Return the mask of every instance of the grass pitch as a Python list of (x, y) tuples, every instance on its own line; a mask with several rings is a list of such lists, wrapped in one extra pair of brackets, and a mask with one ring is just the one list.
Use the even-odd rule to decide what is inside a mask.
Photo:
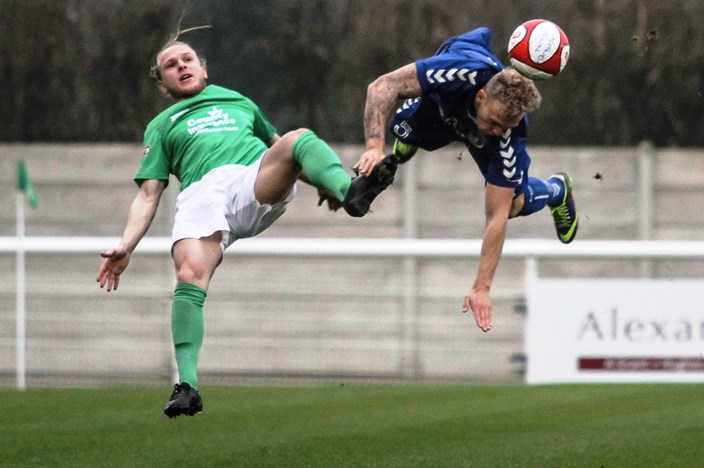
[(701, 466), (704, 456), (704, 387), (700, 385), (585, 385), (561, 386), (425, 385), (407, 384), (292, 387), (201, 387), (205, 412), (194, 417), (170, 420), (162, 414), (162, 407), (170, 392), (170, 388), (132, 387), (85, 389), (30, 389), (24, 392), (0, 388), (4, 409), (0, 418), (0, 466), (17, 467), (230, 467), (347, 467), (678, 467)]

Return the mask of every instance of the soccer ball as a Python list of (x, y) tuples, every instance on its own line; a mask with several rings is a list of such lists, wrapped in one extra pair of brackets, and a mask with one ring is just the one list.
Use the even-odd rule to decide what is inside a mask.
[(568, 38), (559, 26), (552, 22), (542, 19), (533, 19), (522, 24), (515, 29), (508, 43), (508, 53), (511, 65), (525, 77), (535, 80), (548, 79), (560, 73), (568, 61), (570, 48)]

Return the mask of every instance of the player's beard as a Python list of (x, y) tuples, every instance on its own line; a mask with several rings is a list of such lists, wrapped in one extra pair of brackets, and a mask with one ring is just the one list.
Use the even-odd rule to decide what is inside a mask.
[(208, 84), (203, 80), (196, 86), (192, 88), (183, 90), (179, 89), (169, 89), (168, 93), (174, 100), (178, 101), (190, 98), (195, 96), (201, 93)]

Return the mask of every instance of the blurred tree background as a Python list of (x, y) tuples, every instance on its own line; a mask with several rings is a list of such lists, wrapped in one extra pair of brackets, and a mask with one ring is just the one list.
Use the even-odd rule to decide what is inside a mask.
[(646, 138), (661, 146), (704, 146), (704, 2), (697, 0), (576, 0), (560, 2), (549, 0), (297, 0), (113, 0), (0, 0), (0, 68), (3, 80), (0, 141), (141, 141), (143, 129), (150, 119), (170, 104), (148, 77), (148, 68), (161, 45), (172, 35), (185, 8), (183, 27), (207, 24), (213, 28), (191, 32), (181, 37), (207, 57), (211, 82), (236, 89), (256, 101), (280, 132), (306, 125), (331, 142), (363, 143), (362, 116), (367, 84), (381, 74), (431, 54), (447, 38), (484, 24), (493, 30), (492, 46), (498, 57), (507, 62), (506, 45), (513, 28), (528, 18), (552, 19), (566, 31), (571, 43), (571, 59), (560, 77), (537, 83), (544, 96), (544, 105), (531, 116), (531, 143), (543, 145), (633, 145)]

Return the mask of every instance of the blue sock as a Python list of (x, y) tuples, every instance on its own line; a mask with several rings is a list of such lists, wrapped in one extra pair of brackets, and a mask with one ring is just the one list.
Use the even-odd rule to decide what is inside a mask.
[(554, 196), (553, 194), (554, 190), (552, 185), (537, 178), (529, 177), (529, 179), (524, 192), (524, 206), (518, 216), (527, 216), (543, 209), (546, 205)]
[(565, 185), (562, 180), (554, 177), (550, 177), (545, 183), (548, 187), (549, 192), (549, 196), (547, 204), (550, 206), (557, 206), (563, 202)]

